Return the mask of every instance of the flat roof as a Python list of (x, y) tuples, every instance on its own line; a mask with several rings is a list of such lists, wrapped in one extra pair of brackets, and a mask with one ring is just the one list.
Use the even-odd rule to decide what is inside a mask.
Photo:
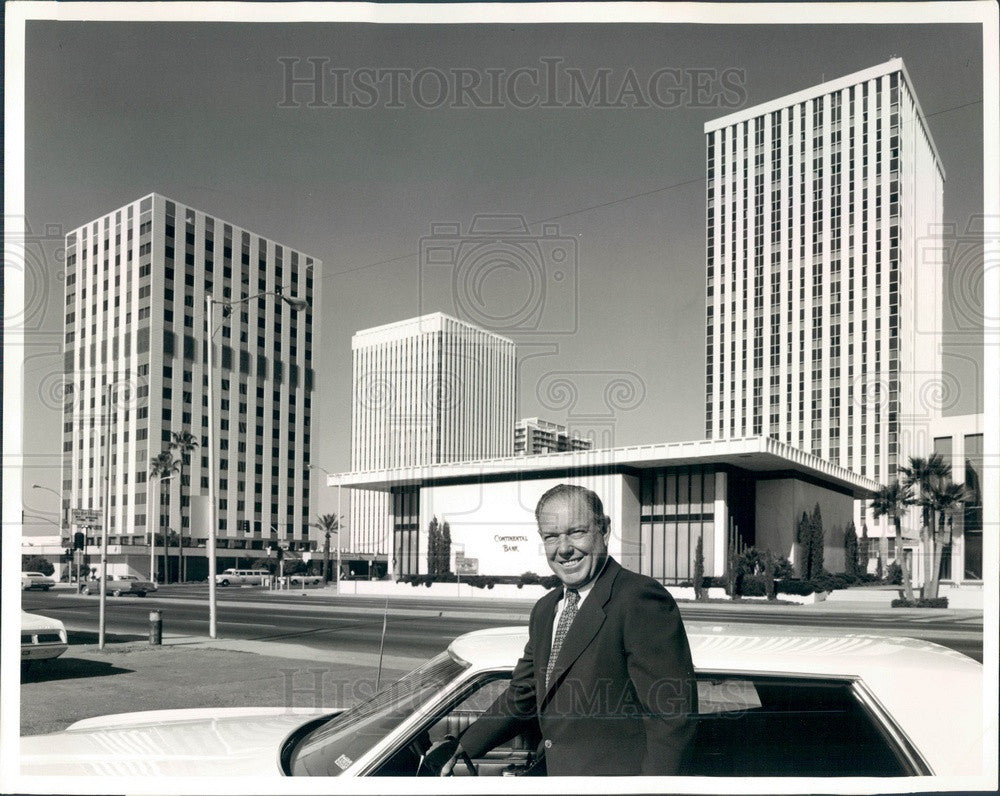
[(908, 90), (914, 102), (917, 118), (926, 135), (937, 166), (943, 178), (947, 177), (934, 140), (919, 102), (914, 85), (902, 58), (895, 57), (883, 63), (788, 94), (705, 122), (703, 128), (705, 134), (795, 105), (810, 99), (847, 88), (893, 72), (901, 72)]
[(419, 334), (442, 331), (446, 322), (451, 322), (472, 331), (488, 334), (494, 338), (513, 345), (515, 341), (491, 330), (441, 312), (433, 312), (356, 331), (352, 337), (352, 348), (357, 348)]
[(768, 437), (748, 437), (726, 440), (704, 440), (537, 454), (438, 464), (330, 474), (326, 485), (382, 491), (401, 486), (427, 486), (448, 482), (477, 482), (482, 479), (509, 480), (521, 476), (540, 477), (549, 472), (565, 473), (579, 471), (581, 475), (597, 470), (648, 469), (657, 467), (713, 464), (731, 466), (754, 472), (786, 472), (808, 478), (816, 479), (860, 498), (873, 494), (881, 486), (878, 482)]

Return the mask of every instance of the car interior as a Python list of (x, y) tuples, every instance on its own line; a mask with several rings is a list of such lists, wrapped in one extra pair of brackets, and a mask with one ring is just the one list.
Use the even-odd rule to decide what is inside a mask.
[[(698, 727), (693, 753), (684, 774), (695, 776), (904, 776), (918, 773), (879, 722), (859, 700), (850, 680), (785, 677), (716, 675), (701, 674), (698, 681), (699, 703)], [(499, 695), (508, 684), (509, 673), (497, 672), (482, 677), (422, 726), (407, 745), (398, 750), (372, 773), (376, 776), (437, 776), (455, 748), (455, 740)], [(457, 764), (453, 776), (519, 776), (541, 772), (536, 752), (541, 736), (537, 726), (477, 759)]]

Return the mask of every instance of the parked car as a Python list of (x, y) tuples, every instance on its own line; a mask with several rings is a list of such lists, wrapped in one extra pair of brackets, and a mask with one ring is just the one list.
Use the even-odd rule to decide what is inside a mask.
[[(698, 679), (699, 723), (690, 775), (740, 777), (867, 777), (980, 774), (982, 765), (983, 666), (970, 658), (929, 642), (862, 635), (792, 635), (787, 631), (751, 631), (745, 627), (688, 629)], [(21, 738), (22, 771), (25, 775), (347, 776), (408, 776), (439, 773), (440, 749), (477, 717), (505, 686), (528, 638), (525, 628), (501, 628), (474, 632), (455, 639), (448, 649), (393, 685), (348, 710), (271, 708), (208, 708), (145, 712), (85, 719), (56, 734)], [(522, 771), (533, 762), (536, 738), (518, 737), (469, 766), (456, 766), (455, 775), (492, 776)]]
[(32, 614), (21, 611), (21, 660), (23, 665), (31, 661), (56, 658), (66, 651), (68, 643), (67, 634), (63, 622), (37, 614)]
[(227, 586), (232, 585), (265, 585), (271, 577), (270, 573), (265, 570), (253, 570), (228, 568), (221, 573), (217, 573), (215, 577), (217, 585)]
[[(105, 582), (105, 593), (117, 597), (125, 595), (131, 595), (143, 597), (149, 592), (156, 591), (158, 587), (156, 583), (139, 578), (133, 575), (116, 575)], [(80, 591), (86, 595), (94, 594), (100, 592), (99, 580), (85, 584)]]
[(21, 573), (21, 586), (22, 590), (36, 589), (47, 590), (51, 589), (56, 583), (54, 579), (39, 572), (30, 571)]
[(307, 585), (308, 584), (316, 585), (323, 582), (323, 576), (316, 574), (296, 574), (289, 576), (290, 583), (295, 584)]

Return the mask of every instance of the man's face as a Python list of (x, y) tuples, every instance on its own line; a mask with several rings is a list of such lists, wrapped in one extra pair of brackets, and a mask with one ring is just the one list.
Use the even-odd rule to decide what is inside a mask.
[(603, 526), (602, 519), (594, 517), (586, 502), (580, 495), (571, 494), (553, 497), (542, 507), (539, 528), (550, 568), (567, 588), (579, 588), (587, 584), (599, 574), (607, 557), (607, 529)]

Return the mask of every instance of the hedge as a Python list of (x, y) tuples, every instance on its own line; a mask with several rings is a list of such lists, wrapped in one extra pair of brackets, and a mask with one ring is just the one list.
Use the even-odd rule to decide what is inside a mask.
[(891, 607), (895, 608), (899, 607), (904, 608), (948, 608), (948, 597), (939, 597), (932, 599), (918, 599), (914, 600), (898, 599), (893, 599), (891, 603)]
[(446, 573), (434, 575), (422, 574), (401, 576), (400, 582), (407, 583), (414, 587), (422, 585), (429, 588), (433, 583), (461, 583), (477, 588), (493, 589), (497, 584), (515, 585), (520, 589), (525, 585), (540, 585), (548, 589), (553, 588), (559, 584), (558, 578), (554, 575), (541, 577), (534, 573), (525, 573), (519, 576), (494, 576), (474, 575), (458, 576), (453, 573)]

